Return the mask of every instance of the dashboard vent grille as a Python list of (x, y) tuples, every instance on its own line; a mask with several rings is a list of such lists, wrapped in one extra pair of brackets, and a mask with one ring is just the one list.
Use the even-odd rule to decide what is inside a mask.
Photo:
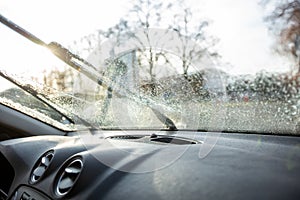
[(111, 136), (107, 138), (112, 139), (126, 140), (129, 140), (140, 139), (144, 137), (145, 136), (133, 135), (118, 135), (116, 136)]
[(166, 143), (173, 144), (181, 145), (196, 144), (200, 142), (194, 140), (182, 138), (176, 137), (159, 137), (157, 138), (151, 138), (151, 141), (154, 142)]
[(72, 188), (75, 184), (83, 168), (83, 164), (81, 160), (81, 159), (78, 158), (73, 160), (72, 161), (60, 170), (60, 175), (58, 179), (57, 178), (58, 181), (56, 185), (55, 190), (56, 194), (60, 196), (66, 195)]
[(33, 169), (30, 178), (30, 183), (33, 184), (37, 182), (42, 178), (46, 171), (48, 167), (49, 167), (54, 156), (54, 151), (52, 150), (47, 152), (42, 156), (40, 157), (36, 163), (34, 168)]
[(150, 136), (144, 135), (118, 135), (107, 137), (107, 139), (122, 140), (130, 140), (136, 142), (150, 143), (161, 144), (169, 144), (182, 145), (186, 145), (202, 143), (203, 142), (192, 139), (182, 137), (165, 135), (161, 135), (151, 134)]

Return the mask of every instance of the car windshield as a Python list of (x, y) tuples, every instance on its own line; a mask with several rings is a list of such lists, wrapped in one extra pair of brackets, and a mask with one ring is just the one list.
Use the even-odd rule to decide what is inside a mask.
[(83, 128), (108, 129), (152, 129), (271, 133), (278, 134), (300, 134), (299, 106), (300, 62), (300, 32), (299, 1), (252, 0), (238, 1), (240, 0), (208, 1), (188, 0), (166, 1), (132, 0), (103, 2), (94, 0), (84, 2), (62, 1), (41, 2), (32, 0), (24, 2), (15, 0), (2, 2), (0, 32), (1, 43), (0, 48), (0, 103), (64, 130), (79, 130)]

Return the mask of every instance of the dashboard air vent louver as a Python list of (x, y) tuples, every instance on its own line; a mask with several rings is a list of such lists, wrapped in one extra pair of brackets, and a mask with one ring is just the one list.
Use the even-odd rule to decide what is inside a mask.
[(155, 144), (167, 144), (184, 145), (197, 144), (201, 143), (200, 144), (203, 142), (183, 137), (166, 135), (161, 135), (151, 134), (150, 136), (144, 135), (119, 135), (111, 136), (107, 137), (107, 139), (122, 140), (128, 140), (136, 142), (150, 143)]
[(45, 153), (45, 154), (40, 157), (34, 166), (34, 167), (31, 173), (30, 178), (30, 183), (33, 184), (39, 181), (45, 173), (51, 162), (54, 156), (54, 151), (52, 150)]
[(83, 168), (83, 164), (81, 160), (82, 159), (77, 158), (72, 160), (60, 170), (58, 180), (57, 178), (57, 183), (55, 186), (55, 191), (57, 195), (62, 196), (67, 194), (72, 188), (76, 182)]
[(145, 136), (133, 135), (118, 135), (116, 136), (111, 136), (107, 138), (112, 139), (126, 140), (129, 140), (140, 139), (144, 137)]

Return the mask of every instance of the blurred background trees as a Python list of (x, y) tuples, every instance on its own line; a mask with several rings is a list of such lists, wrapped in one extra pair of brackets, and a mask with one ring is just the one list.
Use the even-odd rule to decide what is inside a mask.
[(296, 69), (299, 74), (300, 70), (300, 0), (264, 0), (263, 3), (268, 6), (272, 7), (272, 13), (267, 17), (267, 21), (270, 22), (270, 28), (277, 36), (280, 44), (276, 49), (281, 53), (286, 53), (290, 55), (295, 59), (296, 63)]
[[(108, 39), (112, 39), (116, 40), (116, 47), (122, 45), (131, 39), (137, 41), (138, 47), (131, 52), (131, 56), (135, 59), (134, 67), (139, 69), (137, 71), (145, 76), (140, 79), (146, 79), (149, 86), (156, 87), (159, 74), (171, 73), (183, 76), (188, 79), (190, 69), (192, 64), (192, 60), (200, 59), (205, 56), (216, 57), (218, 56), (217, 52), (213, 49), (218, 40), (207, 33), (206, 28), (210, 25), (207, 19), (196, 18), (195, 12), (199, 12), (185, 4), (184, 0), (174, 1), (167, 1), (159, 0), (155, 1), (145, 0), (134, 0), (127, 14), (115, 25), (105, 30), (99, 30), (74, 42), (70, 47), (73, 52), (85, 58), (90, 54), (98, 50), (102, 53), (100, 47), (102, 42)], [(44, 75), (44, 83), (52, 87), (54, 86), (64, 91), (69, 90), (68, 87), (74, 80), (74, 74), (67, 67), (65, 71), (55, 70)], [(177, 35), (176, 47), (178, 50), (175, 55), (170, 55), (175, 52), (168, 52), (168, 49), (163, 49), (165, 43), (175, 43), (172, 41), (164, 41), (163, 35), (161, 38), (153, 38), (153, 29), (159, 29), (167, 31), (171, 31)], [(104, 66), (96, 66), (103, 74), (110, 69), (100, 68)], [(112, 59), (117, 59), (119, 55), (114, 55), (114, 51), (112, 48), (111, 54)], [(157, 88), (150, 88), (153, 94)], [(156, 44), (160, 41), (160, 45)], [(194, 75), (192, 77), (198, 77)]]

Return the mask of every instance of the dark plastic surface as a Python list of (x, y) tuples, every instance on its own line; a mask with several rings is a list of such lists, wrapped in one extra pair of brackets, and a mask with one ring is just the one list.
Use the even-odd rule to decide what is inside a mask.
[[(222, 133), (178, 132), (179, 135), (198, 141), (204, 141), (204, 144), (182, 145), (158, 145), (139, 142), (121, 141), (113, 140), (124, 145), (107, 147), (106, 135), (120, 135), (122, 132), (104, 132), (99, 132), (99, 140), (95, 143), (87, 145), (80, 138), (72, 137), (54, 136), (50, 137), (44, 136), (5, 141), (0, 143), (0, 151), (12, 165), (17, 174), (11, 186), (9, 196), (13, 195), (13, 191), (21, 185), (29, 185), (28, 181), (33, 165), (40, 156), (50, 149), (54, 149), (55, 155), (51, 164), (42, 180), (32, 186), (35, 190), (40, 191), (53, 199), (142, 199), (300, 199), (300, 137)], [(67, 160), (79, 156), (83, 159), (83, 168), (76, 183), (69, 193), (61, 198), (54, 193), (54, 184), (59, 170)], [(125, 166), (133, 171), (137, 170), (146, 166), (157, 165), (164, 163), (166, 156), (182, 150), (184, 153), (173, 162), (166, 166), (153, 171), (142, 173), (134, 173), (118, 170)], [(199, 153), (204, 146), (206, 142), (217, 138), (217, 143), (206, 157), (199, 159)], [(156, 149), (150, 154), (143, 154), (133, 157), (123, 152), (134, 152), (142, 149)], [(131, 133), (150, 136), (152, 131), (140, 131)], [(98, 156), (111, 162), (109, 166), (100, 160)], [(161, 131), (160, 135), (169, 133)]]
[(17, 189), (14, 193), (14, 198), (17, 200), (51, 200), (51, 199), (47, 197), (47, 196), (36, 190), (32, 188), (25, 186), (21, 186), (21, 187)]

